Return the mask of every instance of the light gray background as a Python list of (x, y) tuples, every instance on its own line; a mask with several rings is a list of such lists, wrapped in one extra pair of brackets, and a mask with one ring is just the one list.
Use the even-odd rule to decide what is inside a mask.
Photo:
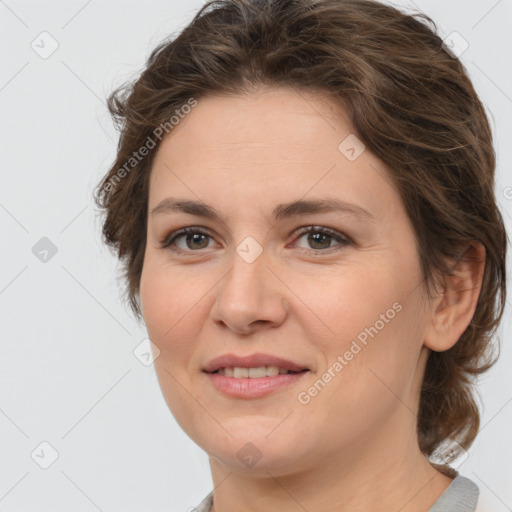
[[(100, 224), (92, 202), (92, 189), (114, 159), (117, 137), (103, 100), (115, 86), (139, 73), (150, 50), (167, 34), (180, 30), (203, 3), (199, 1), (158, 0), (146, 1), (0, 1), (0, 101), (1, 150), (0, 227), (2, 235), (0, 275), (1, 346), (0, 363), (0, 510), (5, 512), (184, 511), (197, 504), (212, 488), (207, 456), (181, 430), (166, 407), (152, 366), (144, 366), (132, 353), (146, 336), (120, 301), (117, 261), (100, 243)], [(457, 30), (470, 44), (461, 58), (489, 112), (495, 135), (498, 164), (497, 194), (508, 226), (512, 209), (512, 98), (512, 0), (449, 1), (417, 0), (413, 2), (397, 1), (394, 5), (421, 9), (435, 20), (443, 37)], [(459, 471), (480, 485), (483, 504), (492, 512), (512, 511), (511, 429), (512, 421), (512, 351), (510, 347), (510, 307), (506, 305), (501, 360), (482, 380), (480, 387), (483, 404), (482, 430)], [(30, 47), (43, 30), (49, 32), (60, 47), (45, 60)], [(45, 263), (39, 260), (31, 250), (42, 237), (48, 237), (59, 251)], [(58, 458), (47, 470), (40, 467), (52, 454), (41, 442), (46, 441), (58, 452)]]

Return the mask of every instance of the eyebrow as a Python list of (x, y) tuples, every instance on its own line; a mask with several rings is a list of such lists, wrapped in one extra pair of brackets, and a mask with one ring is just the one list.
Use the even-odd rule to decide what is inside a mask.
[[(325, 199), (307, 200), (299, 200), (288, 203), (280, 204), (275, 207), (273, 211), (274, 220), (278, 221), (296, 216), (319, 213), (338, 212), (344, 212), (367, 220), (376, 221), (375, 217), (369, 212), (360, 206), (346, 202), (336, 198), (323, 198)], [(211, 206), (203, 202), (184, 199), (166, 198), (151, 210), (150, 214), (153, 215), (163, 213), (168, 213), (181, 212), (218, 221), (223, 222), (220, 214)]]

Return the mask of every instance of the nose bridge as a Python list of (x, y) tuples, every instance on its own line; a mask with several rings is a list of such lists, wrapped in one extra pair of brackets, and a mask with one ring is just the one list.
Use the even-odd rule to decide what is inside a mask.
[(252, 236), (247, 236), (236, 246), (233, 252), (231, 262), (231, 269), (226, 278), (222, 291), (233, 303), (237, 304), (242, 308), (249, 309), (254, 306), (264, 292), (264, 288), (268, 286), (269, 282), (268, 278), (270, 273), (266, 267), (269, 263), (268, 255), (264, 250), (262, 245)]
[(282, 322), (286, 314), (281, 288), (278, 281), (268, 267), (273, 265), (269, 255), (255, 238), (247, 235), (234, 249), (230, 263), (230, 269), (223, 280), (218, 289), (214, 311), (214, 319), (223, 323), (235, 330), (246, 333), (252, 323), (270, 322), (274, 324)]

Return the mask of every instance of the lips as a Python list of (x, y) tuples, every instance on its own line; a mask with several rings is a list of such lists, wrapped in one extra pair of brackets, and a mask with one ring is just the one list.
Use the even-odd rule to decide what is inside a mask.
[(307, 367), (289, 360), (268, 354), (261, 353), (257, 353), (249, 356), (238, 356), (234, 354), (225, 354), (214, 359), (207, 363), (202, 370), (208, 373), (212, 373), (222, 368), (232, 368), (236, 367), (243, 368), (253, 368), (267, 366), (274, 366), (294, 372), (300, 372), (304, 370), (310, 370)]

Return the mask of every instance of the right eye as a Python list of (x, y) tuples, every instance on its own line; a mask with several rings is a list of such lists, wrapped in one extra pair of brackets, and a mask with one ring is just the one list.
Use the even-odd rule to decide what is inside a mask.
[[(197, 252), (197, 249), (204, 249), (208, 247), (208, 241), (205, 246), (205, 240), (212, 237), (197, 227), (188, 227), (173, 232), (160, 243), (160, 248), (168, 248), (173, 251), (178, 252)], [(176, 240), (184, 239), (186, 246), (185, 248), (181, 247), (176, 244)]]

